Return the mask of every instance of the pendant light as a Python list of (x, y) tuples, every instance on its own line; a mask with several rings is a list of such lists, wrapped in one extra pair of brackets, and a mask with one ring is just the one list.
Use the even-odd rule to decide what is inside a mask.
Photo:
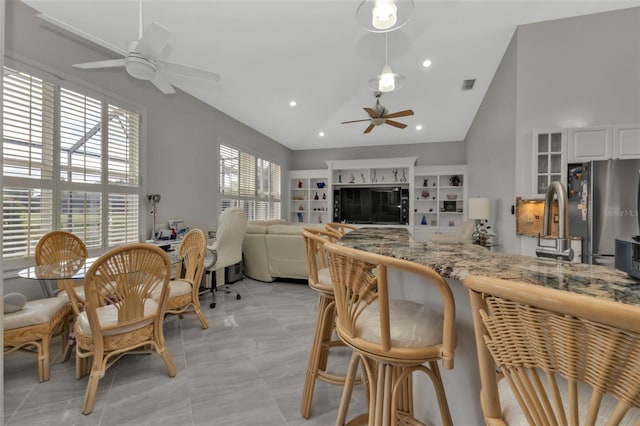
[(409, 20), (414, 10), (415, 6), (414, 0), (363, 0), (356, 11), (356, 17), (360, 25), (369, 32), (387, 32), (395, 30), (405, 25)]
[(401, 75), (393, 72), (393, 71), (388, 63), (388, 36), (385, 32), (385, 65), (383, 66), (381, 74), (374, 77), (369, 80), (369, 87), (375, 91), (383, 92), (390, 92), (398, 89), (403, 85), (405, 78)]

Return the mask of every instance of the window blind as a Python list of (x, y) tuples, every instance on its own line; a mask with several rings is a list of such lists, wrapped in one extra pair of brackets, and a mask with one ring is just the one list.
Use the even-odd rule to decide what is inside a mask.
[(140, 113), (110, 103), (106, 98), (98, 99), (56, 84), (53, 77), (48, 81), (10, 67), (3, 67), (3, 81), (2, 96), (4, 112), (2, 117), (3, 133), (3, 178), (2, 182), (3, 210), (3, 259), (16, 261), (33, 256), (36, 243), (46, 233), (55, 229), (70, 231), (83, 239), (89, 249), (102, 249), (120, 244), (140, 241)]
[(219, 148), (220, 168), (220, 179), (219, 186), (221, 211), (232, 206), (239, 206), (245, 211), (249, 220), (280, 218), (280, 201), (281, 185), (280, 166), (269, 161), (258, 157), (252, 154), (243, 152), (231, 147), (221, 144)]

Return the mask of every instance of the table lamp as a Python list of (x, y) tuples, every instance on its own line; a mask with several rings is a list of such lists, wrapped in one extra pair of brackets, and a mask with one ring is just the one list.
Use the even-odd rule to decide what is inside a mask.
[(468, 215), (469, 219), (474, 219), (476, 223), (476, 230), (472, 237), (475, 244), (486, 245), (487, 239), (487, 230), (485, 224), (488, 220), (490, 216), (490, 202), (488, 198), (468, 198)]

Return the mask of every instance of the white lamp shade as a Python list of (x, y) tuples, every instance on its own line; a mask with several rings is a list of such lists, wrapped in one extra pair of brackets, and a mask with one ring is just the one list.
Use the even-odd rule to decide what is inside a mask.
[(488, 220), (490, 215), (490, 202), (488, 198), (468, 198), (468, 215), (470, 220), (471, 219)]
[(397, 73), (394, 73), (389, 65), (386, 63), (382, 70), (381, 74), (374, 77), (369, 80), (369, 85), (372, 90), (380, 92), (390, 92), (398, 89), (404, 85), (405, 77)]
[(415, 0), (363, 0), (358, 7), (356, 14), (356, 18), (359, 24), (367, 31), (379, 33), (393, 31), (403, 26), (408, 22), (414, 11), (415, 7)]

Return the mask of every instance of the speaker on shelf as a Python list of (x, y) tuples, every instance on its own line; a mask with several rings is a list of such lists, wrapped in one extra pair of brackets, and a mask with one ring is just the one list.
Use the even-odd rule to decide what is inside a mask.
[(340, 191), (341, 190), (338, 189), (334, 190), (333, 203), (333, 222), (340, 222), (341, 207), (340, 203), (341, 203)]

